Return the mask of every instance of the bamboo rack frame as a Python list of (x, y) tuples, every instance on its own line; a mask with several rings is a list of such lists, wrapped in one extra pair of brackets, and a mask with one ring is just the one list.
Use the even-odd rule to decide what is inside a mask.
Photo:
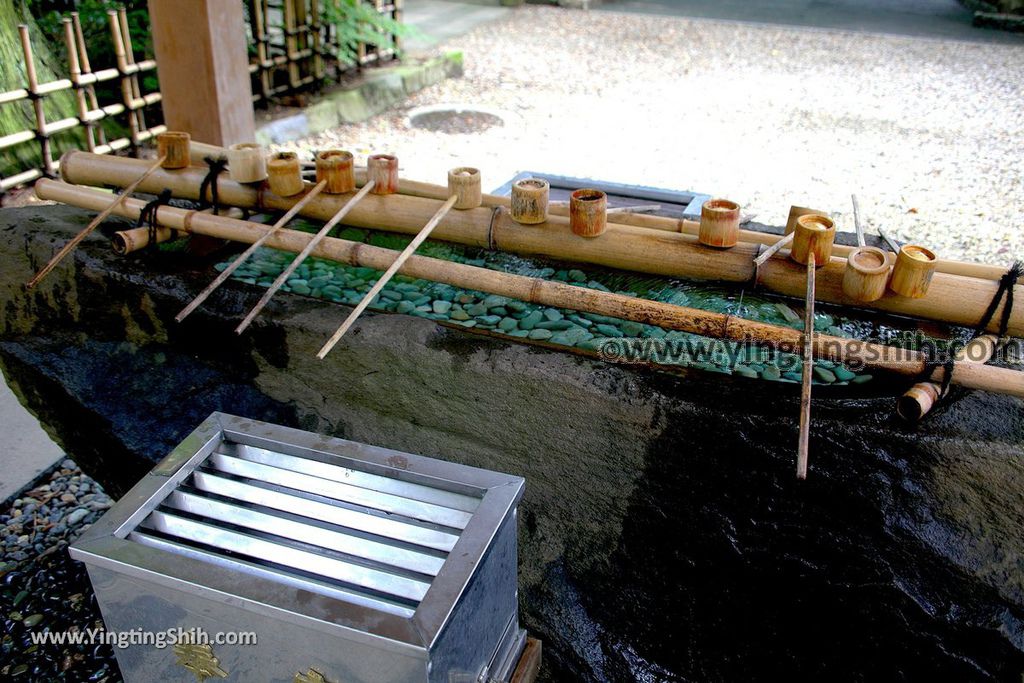
[[(40, 165), (0, 179), (0, 196), (7, 191), (42, 177), (54, 177), (55, 162), (52, 152), (51, 137), (83, 126), (86, 130), (86, 145), (91, 152), (104, 154), (131, 147), (135, 148), (167, 129), (163, 125), (146, 127), (141, 110), (161, 102), (161, 94), (156, 92), (143, 95), (138, 89), (138, 75), (157, 69), (155, 60), (136, 61), (130, 54), (130, 38), (116, 11), (111, 17), (112, 37), (118, 57), (118, 67), (92, 72), (80, 23), (76, 12), (63, 21), (68, 77), (45, 83), (39, 83), (28, 28), (25, 24), (18, 27), (25, 63), (26, 87), (0, 93), (0, 106), (25, 101), (31, 102), (35, 122), (32, 128), (0, 137), (0, 150), (24, 144), (37, 143), (40, 148)], [(75, 93), (76, 115), (53, 121), (47, 121), (44, 106), (45, 97), (69, 90)], [(100, 107), (95, 94), (95, 84), (118, 80), (121, 84), (123, 102)], [(109, 117), (117, 117), (126, 115), (130, 135), (107, 142), (99, 122)]]
[[(316, 88), (332, 70), (334, 79), (369, 65), (380, 63), (395, 57), (399, 43), (397, 37), (391, 36), (396, 49), (378, 49), (373, 46), (361, 45), (357, 46), (357, 64), (351, 65), (340, 62), (336, 57), (338, 46), (336, 28), (322, 21), (322, 0), (247, 0), (251, 40), (255, 45), (255, 54), (249, 65), (249, 72), (253, 79), (253, 102), (266, 102), (281, 95)], [(403, 10), (403, 0), (394, 0), (386, 3), (379, 0), (368, 2), (380, 13), (400, 21)]]
[[(483, 291), (533, 303), (595, 313), (715, 338), (768, 345), (789, 352), (798, 352), (803, 336), (801, 331), (706, 311), (503, 272), (413, 254), (399, 271), (407, 276), (435, 281), (466, 289)], [(921, 376), (929, 367), (921, 353), (852, 339), (815, 334), (813, 340), (813, 356), (839, 362), (861, 363), (867, 367), (912, 376)], [(251, 244), (272, 227), (174, 207), (161, 207), (158, 218), (165, 227)], [(986, 390), (1024, 398), (1024, 373), (992, 366), (958, 361), (951, 381), (966, 388)], [(312, 256), (386, 271), (399, 255), (396, 251), (327, 236), (312, 252)], [(68, 203), (87, 209), (100, 210), (110, 204), (108, 193), (45, 179), (38, 182), (35, 188), (40, 197)], [(298, 254), (309, 242), (310, 234), (281, 228), (265, 243), (268, 247)], [(136, 219), (145, 202), (129, 198), (117, 205), (114, 214)], [(930, 374), (933, 381), (941, 381), (944, 372), (941, 367)], [(805, 287), (804, 268), (799, 266), (801, 285)], [(473, 209), (448, 215), (468, 216)], [(363, 201), (371, 204), (375, 198), (368, 196)]]
[[(802, 299), (805, 292), (804, 269), (788, 259), (788, 252), (780, 253), (756, 269), (753, 262), (758, 246), (745, 242), (725, 251), (703, 248), (692, 235), (654, 231), (612, 223), (600, 238), (584, 239), (572, 235), (566, 218), (552, 216), (544, 223), (527, 228), (514, 222), (508, 212), (483, 207), (448, 214), (435, 231), (436, 239), (475, 246), (660, 275), (692, 279), (749, 283), (756, 274), (765, 290)], [(818, 301), (862, 307), (970, 327), (975, 326), (998, 290), (997, 282), (936, 272), (927, 295), (915, 300), (888, 293), (875, 302), (855, 302), (841, 291), (846, 259), (834, 256), (820, 267), (817, 277)], [(347, 216), (347, 225), (415, 234), (438, 208), (439, 200), (401, 195), (370, 196)], [(125, 186), (137, 177), (147, 162), (130, 159), (117, 159), (81, 152), (69, 152), (61, 159), (62, 176), (72, 183)], [(294, 201), (224, 179), (219, 186), (224, 204), (279, 212), (290, 208)], [(173, 172), (158, 170), (142, 186), (139, 191), (158, 192), (167, 186), (177, 197), (197, 199), (203, 169), (191, 168)], [(301, 212), (307, 217), (326, 220), (339, 209), (339, 199), (321, 195)], [(1009, 335), (1024, 336), (1024, 306), (1017, 306), (1010, 316)], [(1002, 303), (989, 328), (997, 329)], [(1024, 285), (1017, 285), (1016, 295), (1024, 302)]]

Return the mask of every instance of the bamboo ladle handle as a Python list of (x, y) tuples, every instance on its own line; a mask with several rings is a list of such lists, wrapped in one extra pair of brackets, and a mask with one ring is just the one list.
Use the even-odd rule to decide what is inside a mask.
[(175, 318), (176, 322), (180, 322), (197, 308), (238, 268), (261, 246), (282, 228), (305, 206), (326, 187), (327, 181), (321, 181), (311, 189), (282, 216), (266, 233), (253, 243), (241, 254), (209, 285), (186, 306)]
[(109, 217), (122, 201), (136, 190), (138, 186), (164, 163), (166, 157), (162, 156), (149, 167), (105, 208), (81, 231), (66, 244), (26, 285), (27, 289), (32, 289), (44, 278), (99, 225), (108, 217)]
[(311, 238), (303, 249), (278, 277), (256, 305), (234, 331), (240, 335), (266, 305), (277, 291), (283, 286), (289, 277), (338, 223), (348, 214), (351, 209), (375, 187), (375, 181), (369, 181), (335, 213), (316, 235)]
[(323, 359), (332, 349), (371, 302), (398, 271), (406, 261), (427, 238), (433, 230), (453, 207), (458, 199), (458, 195), (452, 195), (440, 208), (403, 251), (398, 256), (376, 283), (368, 292), (317, 354), (318, 359)]
[(798, 449), (796, 475), (799, 480), (806, 480), (808, 464), (812, 374), (813, 373), (814, 327), (815, 258), (813, 250), (808, 254), (807, 271), (806, 304), (804, 321), (802, 382), (800, 412)]

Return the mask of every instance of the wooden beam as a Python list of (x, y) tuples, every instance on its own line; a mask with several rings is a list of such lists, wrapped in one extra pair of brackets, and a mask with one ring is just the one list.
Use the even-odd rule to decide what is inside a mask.
[(235, 0), (148, 0), (149, 8), (166, 124), (169, 129), (189, 132), (193, 139), (219, 145), (227, 145), (254, 140), (255, 129), (242, 2)]

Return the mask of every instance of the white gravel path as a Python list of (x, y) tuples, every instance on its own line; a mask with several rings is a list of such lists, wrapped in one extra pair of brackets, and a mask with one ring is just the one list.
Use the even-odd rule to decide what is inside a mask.
[[(841, 229), (852, 229), (850, 193), (857, 193), (869, 227), (882, 225), (899, 238), (932, 246), (941, 256), (1003, 264), (1024, 256), (1024, 76), (1024, 46), (984, 44), (539, 7), (527, 7), (441, 46), (465, 52), (466, 76), (425, 89), (391, 112), (293, 144), (298, 147), (344, 146), (363, 154), (381, 150), (399, 154), (405, 176), (444, 182), (446, 169), (456, 165), (480, 166), (490, 188), (523, 169), (704, 192), (734, 198), (765, 223), (782, 224), (791, 203), (821, 208), (836, 214)], [(442, 134), (409, 128), (405, 113), (413, 107), (442, 103), (465, 103), (507, 111), (507, 125), (475, 134)]]

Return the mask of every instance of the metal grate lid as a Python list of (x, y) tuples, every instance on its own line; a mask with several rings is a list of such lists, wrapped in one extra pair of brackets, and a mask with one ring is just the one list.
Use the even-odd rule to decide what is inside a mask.
[[(466, 556), (478, 560), (522, 494), (523, 480), (513, 477), (215, 413), (114, 508), (122, 513), (108, 521), (106, 517), (90, 531), (89, 537), (107, 536), (131, 545), (174, 555), (189, 569), (180, 578), (197, 584), (198, 561), (214, 570), (241, 573), (257, 582), (268, 581), (403, 619), (412, 619), (430, 595), (435, 603), (420, 614), (435, 635), (467, 583), (476, 561), (464, 562)], [(161, 566), (162, 573), (174, 576), (174, 565), (152, 561), (129, 548), (120, 548), (120, 555), (138, 566)], [(265, 601), (269, 590), (253, 592), (253, 598)], [(449, 556), (458, 551), (460, 562), (448, 563)], [(109, 544), (100, 556), (112, 559)]]

